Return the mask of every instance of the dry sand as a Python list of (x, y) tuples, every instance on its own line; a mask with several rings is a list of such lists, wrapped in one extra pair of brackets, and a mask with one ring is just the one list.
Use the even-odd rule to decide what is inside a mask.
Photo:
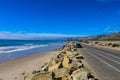
[(52, 56), (53, 56), (56, 51), (50, 51), (48, 52), (47, 52), (36, 54), (31, 55), (21, 58), (13, 60), (12, 60), (5, 62), (1, 62), (0, 65), (0, 80), (19, 80), (18, 77), (19, 76), (23, 74), (23, 73), (27, 74), (33, 71), (34, 70), (38, 70), (44, 63), (44, 62)]

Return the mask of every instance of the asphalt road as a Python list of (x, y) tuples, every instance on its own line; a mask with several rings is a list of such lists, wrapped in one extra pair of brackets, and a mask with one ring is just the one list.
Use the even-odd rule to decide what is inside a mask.
[(120, 51), (108, 49), (106, 48), (102, 48), (93, 46), (89, 46), (84, 44), (80, 44), (84, 47), (81, 49), (83, 55), (86, 59), (88, 63), (93, 69), (96, 74), (97, 74), (100, 79), (101, 80), (120, 80)]

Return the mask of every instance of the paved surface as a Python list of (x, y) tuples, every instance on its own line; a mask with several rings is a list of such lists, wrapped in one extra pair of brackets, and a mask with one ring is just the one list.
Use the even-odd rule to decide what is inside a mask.
[(88, 63), (89, 65), (90, 63), (90, 65), (98, 76), (99, 76), (100, 80), (120, 80), (120, 51), (113, 50), (109, 49), (103, 48), (92, 46), (90, 46), (82, 44), (83, 48), (81, 50), (83, 55), (86, 59)]

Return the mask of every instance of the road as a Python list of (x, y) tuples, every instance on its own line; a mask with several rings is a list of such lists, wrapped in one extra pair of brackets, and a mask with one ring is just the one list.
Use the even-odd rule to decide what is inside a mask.
[(87, 45), (83, 44), (80, 44), (84, 47), (81, 49), (82, 53), (82, 54), (86, 59), (88, 63), (92, 68), (96, 74), (97, 74), (100, 79), (101, 80), (120, 80), (120, 51), (108, 49), (107, 48), (103, 48), (92, 46)]

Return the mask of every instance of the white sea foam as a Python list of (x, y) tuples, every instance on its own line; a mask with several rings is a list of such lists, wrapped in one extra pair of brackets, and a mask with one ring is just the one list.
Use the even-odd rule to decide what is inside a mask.
[(28, 45), (29, 44), (22, 46), (12, 46), (0, 47), (0, 54), (3, 53), (7, 53), (19, 51), (27, 50), (40, 47), (47, 47), (48, 45), (47, 44), (39, 45), (32, 45), (34, 44)]

